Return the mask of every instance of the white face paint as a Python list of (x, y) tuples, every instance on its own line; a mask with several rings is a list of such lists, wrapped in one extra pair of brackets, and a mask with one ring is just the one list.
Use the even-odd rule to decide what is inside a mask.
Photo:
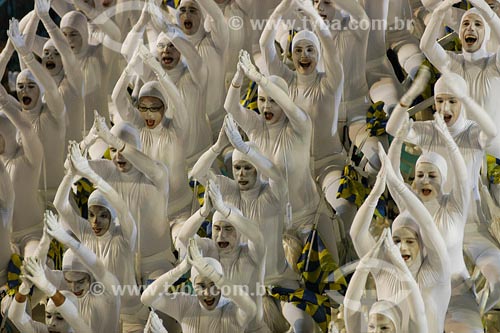
[(179, 62), (181, 58), (181, 54), (177, 49), (174, 44), (166, 39), (163, 39), (157, 43), (156, 48), (157, 54), (157, 58), (160, 63), (165, 70), (170, 70), (176, 67)]
[(188, 3), (178, 8), (180, 13), (179, 18), (179, 25), (183, 31), (187, 35), (193, 35), (200, 29), (201, 25), (202, 16), (200, 10), (193, 3), (189, 2)]
[(393, 232), (393, 240), (400, 250), (403, 259), (408, 267), (410, 267), (414, 264), (420, 265), (421, 263), (419, 259), (420, 257), (420, 248), (418, 240), (418, 236), (415, 231), (407, 227), (403, 227), (398, 229)]
[(435, 102), (436, 110), (443, 118), (445, 122), (448, 127), (453, 126), (460, 115), (462, 106), (461, 102), (454, 96), (450, 94), (437, 94), (435, 98)]
[(257, 178), (257, 172), (254, 166), (248, 162), (243, 160), (233, 161), (233, 174), (235, 179), (238, 183), (240, 190), (244, 191), (252, 189), (255, 185)]
[(213, 222), (212, 229), (212, 239), (214, 239), (217, 245), (217, 247), (220, 253), (229, 253), (233, 252), (235, 248), (239, 245), (239, 237), (238, 233), (234, 227), (230, 223), (223, 221), (217, 221)]
[(258, 97), (257, 104), (260, 114), (265, 118), (266, 124), (271, 125), (276, 123), (280, 121), (285, 115), (282, 109), (272, 98), (268, 96), (268, 94), (263, 91), (259, 89), (258, 93)]
[(331, 23), (334, 18), (335, 18), (336, 10), (333, 1), (329, 0), (313, 0), (314, 7), (317, 11), (318, 13), (323, 19), (327, 24)]
[(221, 292), (219, 288), (215, 284), (215, 283), (208, 278), (200, 275), (195, 278), (194, 285), (195, 291), (199, 302), (204, 308), (210, 311), (216, 308), (221, 296)]
[(48, 71), (51, 76), (54, 76), (60, 73), (60, 72), (63, 68), (62, 60), (61, 56), (57, 50), (54, 46), (49, 46), (43, 50), (42, 64)]
[(16, 87), (17, 96), (23, 110), (31, 110), (35, 108), (38, 100), (40, 96), (40, 89), (37, 83), (26, 78), (22, 78), (17, 82)]
[(83, 44), (83, 40), (81, 35), (77, 30), (70, 27), (65, 27), (61, 29), (61, 30), (66, 38), (67, 41), (70, 46), (71, 50), (72, 48), (73, 53), (77, 54), (81, 51)]
[(142, 118), (144, 119), (146, 125), (149, 129), (153, 129), (157, 127), (161, 122), (164, 116), (165, 112), (165, 108), (162, 101), (159, 98), (150, 96), (144, 96), (140, 98), (138, 105), (138, 109)]
[(53, 302), (50, 299), (45, 310), (45, 322), (47, 326), (49, 333), (68, 333), (73, 332), (71, 327), (57, 310)]
[(109, 147), (110, 152), (110, 156), (113, 162), (119, 171), (124, 173), (128, 172), (132, 169), (133, 165), (119, 152), (118, 152), (116, 148), (112, 147)]
[(101, 236), (105, 234), (108, 230), (111, 222), (111, 214), (106, 207), (96, 205), (88, 206), (88, 221), (93, 231), (96, 236)]
[(78, 298), (82, 297), (86, 295), (90, 288), (91, 278), (89, 274), (84, 272), (72, 271), (66, 271), (62, 274), (64, 274), (64, 278), (67, 284), (70, 291)]
[(440, 172), (438, 168), (433, 164), (425, 162), (417, 164), (416, 174), (415, 179), (413, 183), (413, 188), (422, 201), (426, 202), (438, 198), (441, 194), (442, 177)]
[(396, 333), (396, 329), (393, 322), (387, 317), (385, 315), (374, 313), (369, 316), (368, 329), (368, 333)]
[(292, 58), (295, 68), (299, 74), (307, 75), (313, 73), (316, 69), (319, 56), (318, 51), (312, 42), (304, 39), (297, 42), (294, 46), (292, 53)]
[(466, 51), (471, 53), (475, 52), (480, 49), (485, 37), (485, 26), (483, 21), (481, 17), (474, 13), (470, 13), (465, 16), (462, 20), (459, 36), (462, 44), (462, 48)]

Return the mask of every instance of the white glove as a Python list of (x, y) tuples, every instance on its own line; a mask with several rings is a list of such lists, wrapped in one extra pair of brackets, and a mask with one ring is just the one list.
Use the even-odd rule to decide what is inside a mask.
[(17, 19), (13, 18), (9, 20), (9, 28), (7, 32), (9, 38), (16, 49), (17, 50), (23, 50), (27, 52), (24, 38), (21, 34), (19, 26), (19, 22)]
[(404, 95), (401, 99), (405, 105), (410, 105), (416, 97), (418, 97), (426, 88), (431, 75), (429, 67), (422, 66), (419, 71), (414, 81), (408, 91)]
[(76, 171), (77, 174), (84, 177), (88, 177), (89, 174), (93, 174), (94, 172), (90, 166), (87, 159), (82, 156), (79, 146), (76, 142), (71, 142), (68, 148), (70, 152), (70, 160), (71, 164)]
[(35, 10), (37, 14), (40, 18), (49, 16), (49, 11), (51, 6), (50, 4), (50, 0), (35, 0)]
[(33, 284), (26, 276), (26, 272), (23, 266), (21, 268), (21, 274), (20, 276), (21, 284), (19, 287), (18, 292), (22, 295), (28, 295), (30, 292), (33, 285)]
[(264, 77), (257, 69), (252, 62), (250, 56), (248, 52), (244, 50), (240, 50), (239, 57), (239, 67), (243, 70), (245, 74), (249, 79), (258, 83), (261, 83)]
[(38, 258), (34, 257), (29, 257), (25, 259), (23, 266), (26, 274), (24, 277), (31, 281), (34, 285), (48, 296), (51, 297), (55, 295), (57, 291), (57, 288), (49, 282), (45, 275), (43, 264), (39, 260)]
[(231, 209), (227, 206), (222, 197), (222, 195), (220, 189), (218, 185), (212, 182), (209, 185), (210, 197), (215, 209), (220, 213), (227, 218), (230, 214), (231, 213)]
[(77, 242), (74, 238), (65, 231), (59, 222), (56, 215), (50, 211), (46, 210), (44, 217), (45, 223), (47, 227), (47, 233), (51, 236), (56, 239), (63, 244), (68, 245)]
[(188, 263), (195, 267), (201, 275), (206, 277), (213, 281), (217, 285), (221, 277), (216, 271), (214, 267), (202, 256), (200, 251), (194, 238), (190, 238), (189, 243), (188, 249), (187, 258)]
[(148, 332), (155, 333), (168, 333), (168, 331), (164, 328), (162, 320), (159, 317), (154, 311), (150, 311), (150, 312), (147, 323), (145, 328), (144, 333), (150, 333)]
[(104, 140), (108, 145), (118, 150), (118, 151), (122, 151), (125, 147), (125, 143), (120, 139), (112, 134), (111, 133), (104, 117), (100, 115), (97, 111), (94, 111), (94, 123), (96, 128), (96, 132), (98, 136)]
[(245, 142), (244, 142), (242, 137), (232, 116), (231, 115), (227, 115), (225, 120), (224, 123), (226, 135), (229, 140), (234, 147), (238, 150), (247, 155), (250, 150), (250, 146)]

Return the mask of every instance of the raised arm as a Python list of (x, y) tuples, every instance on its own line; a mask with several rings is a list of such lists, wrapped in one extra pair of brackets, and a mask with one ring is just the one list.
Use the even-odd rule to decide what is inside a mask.
[(70, 154), (68, 154), (65, 164), (66, 172), (59, 186), (55, 197), (53, 203), (62, 220), (66, 223), (72, 231), (77, 237), (81, 237), (80, 232), (82, 224), (86, 223), (80, 215), (74, 208), (70, 203), (69, 199), (71, 192), (72, 186), (77, 177), (76, 172), (77, 172), (72, 163), (71, 160)]
[(417, 222), (420, 228), (422, 241), (430, 264), (433, 270), (439, 273), (436, 276), (441, 280), (446, 279), (450, 271), (448, 254), (446, 246), (442, 237), (434, 222), (434, 220), (419, 198), (399, 179), (390, 165), (389, 159), (383, 151), (379, 151), (380, 159), (384, 159), (384, 163), (389, 166), (387, 169), (387, 183), (391, 185), (389, 188), (392, 196), (397, 198), (404, 203), (406, 212)]
[[(222, 54), (225, 52), (228, 46), (229, 34), (229, 27), (223, 13), (218, 5), (215, 1), (211, 0), (198, 0), (197, 2), (208, 15), (211, 29), (211, 37), (219, 53)], [(200, 28), (204, 28), (201, 25)]]
[(276, 8), (267, 21), (259, 41), (261, 53), (264, 57), (267, 67), (269, 73), (273, 75), (277, 75), (282, 77), (289, 83), (293, 76), (293, 72), (285, 65), (279, 55), (277, 54), (275, 44), (274, 46), (277, 28), (282, 18), (292, 6), (295, 0), (283, 0)]
[(128, 241), (129, 246), (132, 253), (135, 252), (136, 241), (137, 237), (137, 231), (136, 224), (131, 214), (127, 205), (117, 191), (91, 168), (87, 159), (82, 156), (78, 145), (76, 142), (72, 142), (69, 148), (71, 156), (71, 163), (80, 175), (90, 180), (105, 197), (115, 210), (124, 236)]
[(428, 23), (420, 41), (420, 48), (432, 64), (441, 72), (445, 71), (450, 61), (450, 57), (441, 45), (437, 41), (443, 29), (443, 23), (444, 19), (452, 5), (460, 1), (461, 0), (443, 0), (439, 6), (433, 11), (430, 21)]
[(350, 234), (355, 250), (359, 257), (365, 256), (375, 245), (375, 241), (372, 236), (369, 229), (379, 198), (385, 192), (387, 165), (383, 164), (377, 176), (376, 182), (370, 193), (358, 211), (354, 219), (350, 230)]
[(464, 91), (463, 86), (455, 77), (458, 74), (450, 73), (443, 73), (442, 79), (446, 80), (446, 84), (451, 91), (452, 95), (456, 97), (463, 105), (467, 113), (467, 117), (477, 123), (481, 129), (480, 136), (480, 143), (483, 148), (489, 145), (489, 144), (496, 136), (498, 131), (497, 126), (488, 114), (486, 110), (477, 103), (468, 93), (468, 91)]
[(243, 70), (239, 64), (237, 70), (234, 76), (231, 84), (227, 93), (224, 105), (226, 112), (232, 115), (236, 121), (243, 130), (248, 133), (254, 129), (260, 121), (258, 114), (252, 111), (247, 109), (240, 104), (241, 88), (243, 81), (245, 75)]
[(271, 188), (276, 196), (283, 199), (286, 198), (287, 189), (287, 185), (286, 181), (281, 173), (274, 163), (262, 154), (258, 148), (254, 145), (249, 145), (248, 142), (244, 142), (235, 123), (229, 115), (225, 120), (224, 127), (227, 136), (233, 147), (242, 153), (246, 155), (250, 162), (252, 164), (265, 176), (269, 178), (270, 182), (273, 186)]
[[(430, 70), (424, 66), (419, 71), (409, 90), (402, 96), (399, 102), (394, 109), (387, 123), (386, 132), (396, 137), (399, 130), (404, 127), (408, 127), (409, 118), (408, 109), (416, 98), (423, 92), (426, 87), (430, 77)], [(417, 133), (410, 127), (406, 136), (405, 140), (412, 143), (416, 143)]]
[(241, 327), (245, 327), (257, 314), (257, 306), (250, 296), (244, 291), (243, 286), (234, 285), (225, 279), (223, 275), (218, 272), (216, 267), (209, 261), (202, 257), (195, 240), (191, 239), (189, 243), (188, 253), (187, 257), (189, 262), (200, 272), (200, 275), (204, 276), (213, 281), (218, 288), (222, 290), (234, 290), (230, 294), (224, 295), (232, 300), (238, 308), (238, 310), (236, 314), (238, 323)]
[(20, 134), (25, 155), (32, 167), (36, 167), (41, 164), (43, 156), (43, 146), (38, 136), (33, 129), (31, 124), (21, 113), (19, 104), (13, 101), (13, 99), (7, 93), (4, 87), (0, 84), (0, 110), (4, 112), (7, 117), (18, 130)]
[(189, 176), (194, 178), (200, 183), (205, 186), (207, 186), (208, 181), (215, 181), (216, 177), (214, 173), (211, 169), (211, 167), (218, 156), (223, 152), (224, 148), (229, 145), (229, 141), (226, 134), (225, 130), (225, 126), (224, 124), (219, 133), (217, 141), (206, 151), (200, 156), (190, 172)]
[(306, 113), (295, 104), (288, 94), (288, 92), (283, 91), (279, 86), (266, 77), (261, 74), (252, 63), (250, 59), (250, 56), (247, 51), (242, 50), (240, 53), (240, 58), (239, 65), (250, 79), (256, 82), (263, 91), (276, 102), (280, 105), (283, 111), (287, 117), (296, 133), (301, 134), (307, 131), (310, 126), (310, 119)]
[(19, 30), (18, 20), (11, 19), (8, 34), (10, 39), (16, 50), (21, 56), (23, 60), (32, 73), (38, 80), (45, 90), (44, 98), (53, 116), (56, 118), (64, 117), (65, 112), (65, 108), (63, 99), (54, 80), (50, 75), (34, 57), (33, 53), (28, 50), (25, 44), (25, 42)]
[(207, 83), (208, 73), (208, 67), (192, 43), (187, 39), (185, 35), (177, 25), (169, 24), (167, 26), (166, 34), (168, 38), (185, 59), (189, 71), (193, 79), (193, 81), (201, 87), (205, 87)]
[(96, 127), (98, 136), (110, 146), (118, 151), (136, 168), (155, 184), (155, 186), (167, 192), (168, 192), (168, 171), (166, 166), (160, 162), (152, 159), (133, 146), (125, 142), (112, 134), (107, 126), (105, 118), (101, 116), (95, 111), (95, 117), (97, 120)]
[(138, 20), (127, 35), (123, 43), (120, 51), (127, 61), (128, 62), (131, 60), (137, 47), (141, 44), (141, 40), (143, 37), (147, 24), (150, 19), (150, 10), (149, 1), (145, 1), (141, 14)]
[[(362, 6), (356, 1), (342, 0), (334, 0), (335, 6), (346, 12), (350, 15), (351, 19), (358, 22), (358, 27), (364, 25), (361, 25), (369, 22), (369, 18)], [(363, 32), (363, 29), (352, 29), (353, 32), (360, 38), (362, 34), (367, 33), (367, 31)]]
[(373, 245), (366, 254), (362, 256), (350, 281), (347, 289), (344, 301), (344, 315), (346, 328), (346, 332), (362, 332), (362, 329), (366, 327), (367, 322), (361, 322), (366, 317), (361, 314), (364, 310), (362, 304), (362, 298), (365, 292), (365, 288), (368, 276), (372, 269), (378, 269), (381, 262), (378, 257), (381, 247), (388, 231), (387, 227), (383, 231), (377, 242), (373, 241)]
[(96, 25), (104, 32), (106, 36), (103, 44), (107, 45), (111, 42), (116, 42), (121, 40), (121, 33), (119, 28), (116, 24), (111, 18), (104, 14), (106, 12), (101, 12), (95, 8), (91, 7), (85, 0), (72, 0), (75, 6), (79, 9), (88, 17), (91, 22)]
[(92, 274), (97, 281), (103, 284), (104, 288), (109, 291), (116, 282), (116, 278), (108, 271), (101, 260), (88, 248), (66, 232), (57, 220), (57, 216), (52, 214), (45, 220), (48, 233), (64, 245), (72, 250), (82, 263)]
[[(495, 37), (497, 41), (500, 40), (500, 19), (498, 16), (489, 5), (486, 1), (482, 0), (470, 0), (470, 2), (482, 15), (484, 19), (489, 26), (491, 30), (491, 34)], [(497, 67), (500, 68), (500, 56), (498, 56), (498, 52), (500, 49), (500, 44), (497, 48), (497, 55), (496, 59)]]
[(162, 311), (169, 307), (168, 305), (176, 302), (175, 298), (171, 297), (165, 297), (165, 295), (168, 291), (168, 287), (172, 285), (184, 274), (192, 267), (190, 265), (185, 258), (180, 264), (164, 274), (158, 278), (151, 284), (145, 289), (141, 296), (141, 302), (147, 306), (159, 309)]
[(68, 83), (72, 86), (73, 90), (80, 92), (82, 89), (83, 75), (79, 64), (66, 39), (56, 24), (54, 23), (49, 14), (50, 6), (50, 0), (35, 0), (35, 9), (37, 14), (47, 31), (60, 55), (63, 64), (64, 72), (68, 79)]
[(134, 56), (130, 62), (127, 65), (116, 83), (112, 93), (112, 99), (121, 118), (126, 121), (131, 123), (138, 128), (144, 127), (144, 120), (141, 116), (139, 112), (134, 106), (131, 101), (127, 90), (128, 84), (134, 76), (132, 69), (137, 63), (141, 61), (138, 56)]
[(337, 93), (337, 99), (340, 100), (341, 87), (343, 86), (344, 76), (342, 65), (338, 56), (339, 52), (336, 48), (330, 29), (314, 8), (311, 1), (297, 1), (299, 9), (302, 9), (302, 11), (311, 22), (315, 33), (318, 37), (321, 44), (322, 57), (324, 64), (326, 76), (326, 83), (330, 90)]
[[(390, 233), (388, 233), (384, 240), (384, 244), (385, 252), (388, 256), (391, 263), (397, 271), (403, 288), (408, 294), (405, 300), (408, 306), (410, 319), (412, 323), (411, 332), (420, 333), (424, 333), (428, 332), (428, 328), (427, 319), (425, 311), (425, 307), (421, 293), (417, 282), (412, 275), (408, 267), (401, 257), (401, 253), (398, 247), (394, 243)], [(448, 272), (448, 276), (447, 280), (449, 281), (449, 269)]]
[(210, 183), (209, 186), (211, 200), (215, 209), (225, 217), (227, 221), (233, 225), (238, 232), (248, 240), (249, 253), (255, 263), (259, 263), (265, 255), (265, 248), (260, 245), (265, 243), (263, 236), (258, 226), (256, 221), (250, 220), (244, 216), (238, 208), (229, 205), (224, 202), (219, 187), (214, 183)]
[(168, 103), (174, 107), (173, 117), (172, 122), (179, 136), (184, 137), (186, 136), (186, 130), (189, 125), (189, 121), (188, 114), (185, 107), (185, 102), (175, 84), (171, 80), (166, 71), (162, 68), (160, 64), (144, 45), (140, 45), (138, 51), (139, 57), (143, 60), (144, 64), (152, 70), (156, 75), (163, 90), (163, 95), (168, 98)]
[(190, 238), (194, 237), (204, 221), (207, 219), (212, 210), (212, 205), (209, 193), (210, 191), (208, 184), (204, 196), (204, 205), (200, 208), (187, 220), (183, 222), (182, 227), (180, 231), (177, 236), (176, 245), (176, 249), (180, 248), (182, 253), (187, 249), (189, 240)]
[(452, 180), (453, 188), (450, 194), (457, 204), (457, 209), (461, 210), (462, 215), (468, 210), (471, 194), (471, 188), (472, 180), (467, 178), (469, 177), (464, 159), (456, 143), (450, 133), (441, 115), (435, 112), (434, 117), (435, 118), (434, 125), (438, 133), (442, 138), (445, 144), (448, 154), (449, 162), (448, 164), (453, 170), (454, 179)]

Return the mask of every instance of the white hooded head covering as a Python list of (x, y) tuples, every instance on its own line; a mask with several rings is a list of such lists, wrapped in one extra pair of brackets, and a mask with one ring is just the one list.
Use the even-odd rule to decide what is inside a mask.
[(93, 275), (90, 271), (82, 262), (76, 255), (72, 249), (68, 249), (64, 254), (63, 257), (62, 270), (63, 272), (67, 272), (71, 271), (85, 273), (89, 274), (93, 280)]
[(162, 123), (163, 123), (169, 118), (167, 115), (168, 113), (170, 117), (170, 120), (172, 116), (170, 111), (170, 114), (169, 111), (167, 100), (164, 94), (163, 95), (163, 90), (159, 82), (157, 81), (149, 81), (143, 85), (139, 92), (138, 98), (139, 100), (143, 97), (154, 97), (160, 99), (164, 106), (164, 118), (162, 119)]
[(84, 55), (88, 48), (88, 43), (89, 35), (88, 28), (87, 19), (85, 15), (78, 11), (70, 11), (63, 16), (60, 23), (60, 28), (62, 29), (66, 27), (72, 28), (79, 32), (82, 38), (82, 47), (78, 55)]
[[(421, 155), (418, 159), (416, 163), (416, 169), (417, 169), (420, 163), (429, 163), (435, 165), (438, 169), (441, 175), (442, 179), (441, 183), (441, 187), (446, 183), (448, 168), (446, 160), (439, 154), (435, 152), (426, 152)], [(443, 190), (442, 188), (440, 189)]]
[(292, 50), (293, 50), (298, 42), (302, 40), (306, 40), (311, 42), (315, 47), (317, 51), (318, 56), (317, 59), (317, 64), (319, 64), (321, 60), (322, 49), (321, 48), (321, 44), (316, 34), (315, 33), (308, 30), (301, 30), (293, 37), (292, 44)]
[(419, 258), (414, 258), (416, 259), (411, 266), (408, 267), (411, 272), (413, 276), (416, 276), (422, 264), (423, 260), (425, 256), (424, 245), (422, 240), (420, 228), (418, 224), (413, 217), (408, 211), (404, 211), (397, 216), (394, 220), (392, 224), (392, 231), (393, 233), (399, 229), (404, 228), (408, 228), (415, 232), (417, 237), (417, 241), (419, 245)]
[(191, 35), (186, 35), (186, 37), (193, 45), (198, 46), (199, 42), (206, 36), (207, 32), (205, 29), (206, 23), (205, 25), (205, 20), (207, 16), (205, 12), (198, 3), (194, 0), (181, 0), (177, 9), (176, 16), (177, 24), (180, 25), (180, 8), (189, 4), (194, 5), (199, 11), (201, 15), (199, 29), (195, 34)]
[(0, 135), (3, 137), (5, 144), (3, 155), (7, 157), (10, 157), (14, 155), (18, 147), (17, 138), (17, 130), (15, 126), (11, 122), (3, 112), (0, 112)]
[[(261, 186), (262, 184), (261, 173), (259, 169), (255, 167), (255, 166), (249, 159), (247, 155), (235, 149), (232, 154), (232, 164), (234, 165), (236, 161), (244, 161), (250, 163), (255, 168), (257, 173), (256, 176), (256, 180), (254, 185), (252, 189), (245, 191), (246, 192), (260, 191)], [(246, 144), (250, 146), (252, 148), (259, 150), (259, 149), (255, 143), (247, 140)]]
[(489, 25), (479, 10), (475, 8), (471, 8), (464, 13), (461, 19), (460, 26), (461, 27), (465, 18), (469, 15), (472, 14), (478, 15), (482, 20), (485, 28), (484, 38), (480, 47), (477, 51), (471, 53), (464, 50), (462, 51), (465, 59), (469, 61), (473, 61), (488, 56), (487, 47), (488, 42), (490, 39), (491, 29)]
[[(217, 273), (223, 276), (224, 274), (223, 269), (220, 263), (217, 259), (209, 257), (204, 257), (205, 260), (214, 268)], [(191, 280), (193, 283), (194, 285), (194, 282), (197, 276), (201, 274), (200, 273), (197, 268), (193, 266), (191, 269)]]
[(383, 301), (378, 301), (371, 306), (369, 313), (369, 315), (375, 314), (379, 314), (383, 315), (393, 322), (397, 333), (402, 333), (401, 325), (402, 323), (402, 315), (401, 311), (397, 305), (391, 302), (386, 300), (381, 300)]
[(102, 192), (102, 191), (98, 189), (94, 191), (93, 191), (89, 197), (88, 200), (88, 206), (101, 206), (105, 208), (109, 211), (111, 215), (111, 219), (113, 220), (115, 219), (117, 215), (115, 210)]
[[(187, 67), (182, 57), (181, 58), (173, 69), (166, 70), (166, 71), (170, 78), (174, 83), (177, 83), (180, 78)], [(156, 45), (160, 44), (164, 44), (166, 45), (170, 43), (171, 41), (168, 36), (168, 35), (161, 31), (156, 40)], [(156, 47), (155, 49), (155, 53), (157, 58), (159, 58), (161, 54), (158, 54)]]
[[(466, 82), (463, 77), (455, 73), (450, 73), (445, 74), (438, 79), (434, 87), (434, 93), (435, 99), (438, 94), (444, 94), (455, 95), (449, 87), (448, 82), (454, 82), (455, 86), (459, 87), (461, 96), (468, 96), (468, 86)], [(453, 136), (459, 133), (465, 128), (466, 124), (466, 119), (465, 108), (462, 102), (461, 104), (461, 110), (454, 124), (448, 128), (452, 136)]]
[(39, 89), (39, 95), (34, 108), (29, 112), (34, 113), (38, 113), (41, 109), (43, 104), (44, 88), (33, 74), (29, 69), (25, 69), (21, 71), (17, 77), (16, 81), (16, 85), (20, 82), (22, 81), (27, 82), (31, 82), (36, 83)]
[(137, 128), (135, 128), (131, 123), (123, 121), (117, 124), (112, 127), (110, 131), (113, 135), (117, 136), (118, 138), (135, 147), (136, 149), (141, 150), (141, 145), (140, 134)]
[[(57, 84), (59, 84), (63, 78), (65, 74), (64, 67), (62, 66), (59, 72), (55, 75), (53, 77)], [(46, 43), (44, 44), (43, 49), (44, 50), (54, 47), (56, 49), (57, 49), (55, 43), (54, 45), (54, 41), (52, 39), (48, 39)]]

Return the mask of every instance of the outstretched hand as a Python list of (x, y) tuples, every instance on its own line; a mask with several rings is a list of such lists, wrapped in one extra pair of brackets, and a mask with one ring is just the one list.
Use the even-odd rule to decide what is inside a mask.
[(250, 146), (244, 141), (232, 116), (230, 114), (226, 116), (224, 123), (225, 132), (228, 139), (233, 146), (233, 147), (242, 152), (246, 154), (250, 151)]
[(240, 50), (239, 57), (239, 66), (243, 71), (245, 74), (249, 79), (258, 83), (262, 80), (263, 76), (257, 69), (251, 60), (250, 55), (247, 51), (243, 50)]
[(25, 40), (20, 31), (19, 25), (19, 21), (17, 19), (13, 18), (9, 20), (9, 28), (7, 32), (8, 36), (15, 48), (18, 50), (26, 47)]

